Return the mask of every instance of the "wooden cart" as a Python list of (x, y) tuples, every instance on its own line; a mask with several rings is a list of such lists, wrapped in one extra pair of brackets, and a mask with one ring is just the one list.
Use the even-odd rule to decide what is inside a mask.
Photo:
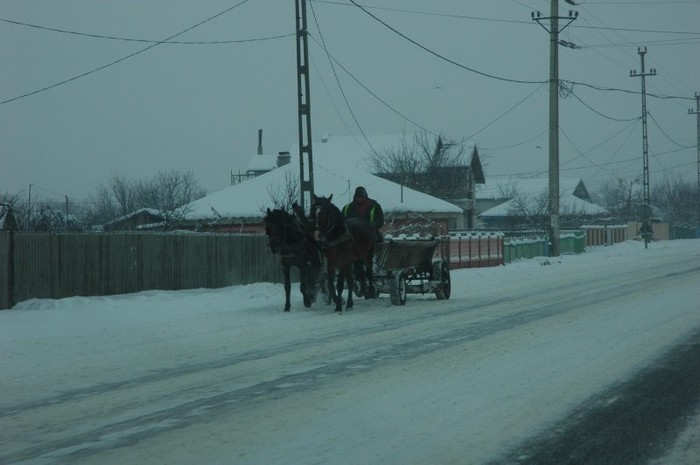
[(448, 261), (444, 258), (447, 254), (449, 237), (425, 239), (387, 239), (382, 243), (378, 244), (378, 249), (375, 255), (375, 262), (373, 283), (378, 294), (389, 293), (392, 305), (405, 305), (407, 293), (418, 294), (435, 293), (438, 300), (449, 299), (451, 292), (450, 270)]

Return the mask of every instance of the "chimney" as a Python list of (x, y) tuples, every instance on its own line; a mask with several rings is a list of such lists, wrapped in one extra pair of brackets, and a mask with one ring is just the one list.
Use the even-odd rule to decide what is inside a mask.
[(284, 152), (280, 152), (278, 153), (277, 162), (277, 167), (281, 167), (290, 163), (291, 161), (291, 157), (290, 152), (286, 151)]
[(259, 129), (258, 132), (258, 146), (257, 151), (258, 155), (262, 155), (263, 153), (262, 139), (263, 129)]

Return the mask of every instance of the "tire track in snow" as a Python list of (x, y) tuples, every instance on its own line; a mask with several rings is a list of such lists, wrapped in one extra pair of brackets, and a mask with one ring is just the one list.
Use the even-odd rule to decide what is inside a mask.
[(591, 398), (576, 409), (565, 419), (544, 433), (520, 446), (492, 464), (553, 465), (582, 465), (612, 463), (619, 465), (636, 465), (660, 456), (672, 446), (674, 440), (692, 418), (691, 414), (700, 406), (700, 383), (697, 378), (700, 368), (700, 332), (696, 332), (685, 342), (675, 347), (631, 378)]

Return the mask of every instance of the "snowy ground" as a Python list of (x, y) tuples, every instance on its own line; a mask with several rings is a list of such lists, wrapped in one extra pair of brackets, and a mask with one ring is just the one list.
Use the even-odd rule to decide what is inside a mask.
[[(329, 306), (303, 307), (298, 289), (293, 289), (292, 313), (284, 314), (282, 285), (265, 283), (214, 290), (150, 291), (132, 295), (28, 301), (0, 314), (0, 463), (52, 464), (56, 463), (243, 464), (478, 464), (493, 461), (563, 418), (580, 403), (627, 378), (700, 330), (700, 240), (653, 243), (647, 249), (639, 242), (592, 248), (582, 255), (534, 259), (502, 267), (452, 271), (452, 299), (409, 295), (406, 307), (391, 307), (388, 295), (372, 301), (356, 300), (354, 310), (338, 317)], [(697, 421), (686, 430), (663, 463), (684, 463), (697, 452)]]

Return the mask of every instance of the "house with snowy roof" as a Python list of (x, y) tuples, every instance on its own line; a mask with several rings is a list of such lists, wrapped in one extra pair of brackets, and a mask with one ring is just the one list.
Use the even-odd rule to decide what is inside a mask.
[[(325, 134), (312, 146), (314, 162), (320, 161), (339, 170), (356, 170), (375, 175), (398, 184), (407, 181), (401, 179), (402, 174), (382, 172), (377, 167), (375, 162), (377, 157), (398, 153), (415, 144), (419, 134), (407, 134), (352, 136), (341, 136)], [(445, 188), (430, 190), (432, 196), (462, 208), (462, 217), (456, 226), (460, 229), (472, 229), (476, 216), (476, 203), (475, 199), (476, 185), (484, 183), (485, 179), (478, 152), (475, 148), (468, 155), (462, 166), (436, 167), (431, 173), (411, 173), (413, 184), (426, 185), (429, 177), (439, 179), (439, 183), (432, 183)], [(418, 149), (434, 150), (437, 138), (428, 137), (425, 142), (426, 146)], [(298, 145), (289, 150), (293, 155), (298, 156)], [(375, 195), (370, 190), (370, 196), (382, 202), (382, 198)]]
[[(477, 190), (478, 219), (486, 226), (509, 227), (530, 223), (534, 220), (539, 220), (548, 215), (549, 185), (549, 178), (521, 178), (516, 177), (487, 182)], [(590, 219), (608, 214), (606, 209), (593, 203), (583, 181), (576, 178), (560, 178), (560, 214), (563, 222), (575, 218), (583, 218)]]
[[(458, 206), (357, 169), (345, 160), (338, 165), (324, 156), (314, 157), (314, 191), (317, 196), (333, 196), (333, 202), (340, 208), (351, 201), (356, 187), (364, 186), (372, 197), (379, 201), (385, 213), (385, 229), (396, 228), (407, 223), (431, 223), (442, 233), (461, 227), (462, 209)], [(264, 232), (262, 220), (268, 208), (280, 207), (276, 203), (290, 191), (290, 187), (298, 186), (299, 166), (298, 154), (290, 154), (289, 162), (253, 178), (210, 194), (183, 207), (184, 213), (182, 227), (206, 230), (236, 232)]]
[(159, 210), (148, 208), (142, 208), (123, 216), (110, 221), (102, 226), (103, 231), (117, 231), (141, 229), (142, 226), (147, 226), (161, 223), (165, 220), (165, 216)]

